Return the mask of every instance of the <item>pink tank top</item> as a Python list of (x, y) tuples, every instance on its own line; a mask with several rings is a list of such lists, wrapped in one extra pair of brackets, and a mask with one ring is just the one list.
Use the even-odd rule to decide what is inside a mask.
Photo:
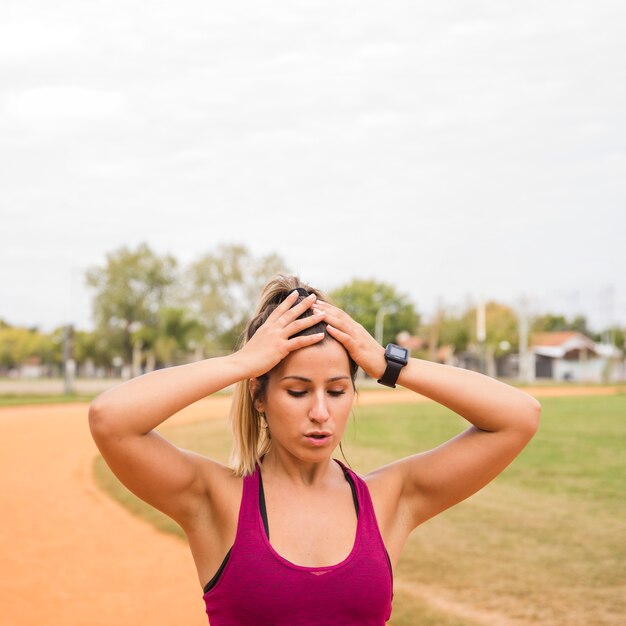
[(259, 494), (260, 474), (258, 464), (254, 473), (243, 480), (243, 492), (235, 541), (225, 566), (217, 583), (203, 595), (210, 626), (382, 626), (390, 618), (393, 593), (393, 578), (391, 566), (378, 526), (368, 488), (364, 480), (338, 460), (334, 459), (352, 479), (358, 503), (358, 516), (356, 536), (351, 552), (342, 562), (326, 567), (306, 567), (293, 564), (274, 551), (265, 532), (259, 508)]

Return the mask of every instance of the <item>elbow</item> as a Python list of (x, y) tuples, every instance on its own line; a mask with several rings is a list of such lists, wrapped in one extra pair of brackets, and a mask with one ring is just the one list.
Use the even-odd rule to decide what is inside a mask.
[(542, 407), (540, 403), (533, 397), (529, 395), (530, 405), (524, 415), (525, 431), (528, 433), (529, 439), (533, 437), (539, 428), (539, 424)]
[(527, 443), (531, 440), (538, 430), (542, 406), (533, 396), (525, 393), (518, 395), (516, 406), (511, 412), (509, 426), (511, 432), (515, 432), (519, 438)]
[(106, 413), (103, 402), (101, 400), (99, 396), (90, 403), (88, 414), (88, 424), (93, 437), (98, 433), (102, 433), (107, 427)]

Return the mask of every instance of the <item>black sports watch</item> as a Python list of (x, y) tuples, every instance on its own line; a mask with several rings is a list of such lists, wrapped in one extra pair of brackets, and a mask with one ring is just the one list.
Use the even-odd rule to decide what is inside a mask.
[(407, 365), (409, 357), (409, 350), (393, 343), (389, 343), (386, 347), (384, 355), (387, 362), (387, 366), (385, 371), (381, 377), (377, 382), (386, 386), (394, 388), (396, 387), (396, 382), (403, 367)]

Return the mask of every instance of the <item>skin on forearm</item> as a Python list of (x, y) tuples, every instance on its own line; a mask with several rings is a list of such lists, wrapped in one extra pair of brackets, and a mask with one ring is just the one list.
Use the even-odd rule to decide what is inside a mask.
[(466, 419), (478, 428), (487, 431), (499, 431), (511, 429), (535, 430), (541, 406), (532, 396), (518, 389), (487, 376), (473, 371), (423, 360), (411, 358), (408, 364), (401, 371), (398, 381), (400, 385), (440, 403)]
[(222, 357), (217, 357), (179, 366), (162, 369), (135, 378), (102, 393), (90, 404), (89, 419), (91, 428), (103, 428), (110, 432), (144, 434), (152, 430), (168, 418), (189, 405), (228, 386), (249, 377), (245, 362), (237, 353)]

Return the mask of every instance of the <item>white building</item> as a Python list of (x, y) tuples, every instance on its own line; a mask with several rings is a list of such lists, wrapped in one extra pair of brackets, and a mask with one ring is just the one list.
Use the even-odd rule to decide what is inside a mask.
[(534, 367), (530, 367), (537, 379), (567, 380), (581, 382), (611, 382), (622, 381), (626, 379), (626, 370), (623, 352), (613, 345), (596, 343), (585, 335), (576, 331), (557, 331), (551, 332), (536, 333), (532, 336), (530, 350)]

